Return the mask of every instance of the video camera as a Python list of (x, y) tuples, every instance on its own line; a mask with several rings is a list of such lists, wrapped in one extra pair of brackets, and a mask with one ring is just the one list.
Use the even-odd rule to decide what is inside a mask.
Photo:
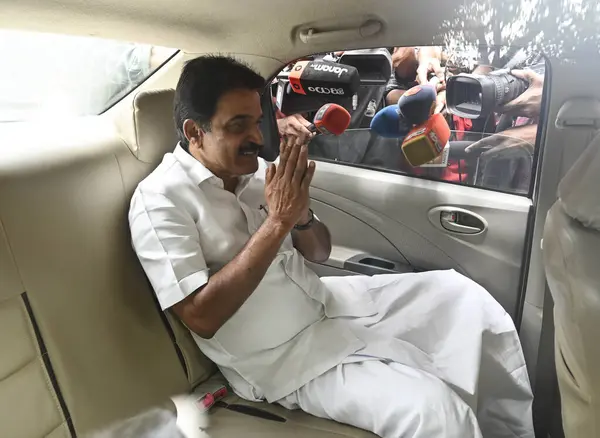
[[(527, 82), (510, 74), (510, 69), (502, 69), (483, 75), (462, 73), (448, 78), (446, 84), (446, 93), (447, 105), (449, 112), (458, 116), (470, 119), (476, 119), (489, 114), (499, 107), (513, 100), (524, 92), (529, 87)], [(546, 66), (542, 63), (529, 67), (535, 72), (543, 75)]]
[(358, 100), (357, 94), (360, 87), (384, 87), (392, 75), (392, 61), (390, 53), (386, 49), (348, 50), (340, 56), (329, 56), (312, 60), (298, 61), (289, 68), (282, 71), (276, 78), (274, 83), (276, 100), (276, 104), (279, 110), (286, 115), (316, 111), (326, 103), (335, 103), (342, 106), (350, 112), (357, 110)]

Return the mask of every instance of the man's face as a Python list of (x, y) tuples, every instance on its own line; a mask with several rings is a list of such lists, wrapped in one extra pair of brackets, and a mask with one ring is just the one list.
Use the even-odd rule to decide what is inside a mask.
[(218, 102), (216, 112), (211, 121), (211, 130), (204, 133), (199, 141), (190, 143), (190, 152), (219, 178), (230, 178), (254, 173), (258, 168), (258, 154), (263, 145), (263, 137), (259, 127), (262, 117), (262, 113), (259, 93), (253, 90), (237, 89), (224, 94)]

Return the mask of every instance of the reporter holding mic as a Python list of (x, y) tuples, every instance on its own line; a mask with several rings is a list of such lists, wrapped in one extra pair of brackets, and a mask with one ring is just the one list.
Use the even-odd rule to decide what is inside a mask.
[(417, 85), (424, 85), (430, 83), (430, 75), (436, 80), (435, 86), (437, 92), (441, 92), (444, 88), (444, 71), (441, 64), (444, 59), (441, 47), (395, 47), (392, 54), (393, 70), (391, 77), (386, 86), (385, 94), (386, 104), (391, 105), (397, 103), (401, 96), (408, 90)]

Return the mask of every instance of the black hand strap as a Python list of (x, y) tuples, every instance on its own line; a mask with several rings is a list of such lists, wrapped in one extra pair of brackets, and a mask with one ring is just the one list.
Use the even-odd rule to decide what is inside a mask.
[(312, 209), (309, 209), (310, 214), (310, 218), (308, 222), (304, 224), (300, 225), (295, 225), (294, 229), (300, 231), (306, 230), (312, 227), (314, 223), (315, 218)]

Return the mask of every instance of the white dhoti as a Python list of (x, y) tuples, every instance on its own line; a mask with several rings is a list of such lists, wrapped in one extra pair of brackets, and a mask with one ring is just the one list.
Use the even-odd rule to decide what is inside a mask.
[(363, 428), (383, 437), (452, 437), (463, 438), (474, 437), (495, 438), (534, 437), (531, 412), (532, 395), (518, 336), (512, 320), (504, 310), (481, 286), (453, 271), (438, 271), (416, 274), (323, 278), (329, 289), (346, 290), (348, 294), (367, 289), (378, 309), (378, 316), (351, 319), (352, 328), (367, 346), (278, 402), (286, 407), (302, 409), (310, 414)]

